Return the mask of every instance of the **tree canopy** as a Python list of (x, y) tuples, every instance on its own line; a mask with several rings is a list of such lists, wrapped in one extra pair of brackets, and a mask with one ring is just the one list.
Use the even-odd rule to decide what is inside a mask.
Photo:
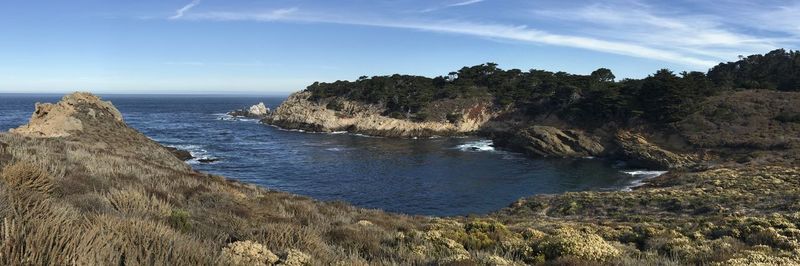
[(740, 89), (774, 89), (786, 91), (800, 91), (800, 52), (780, 50), (773, 51), (765, 55), (754, 55), (743, 58), (739, 61), (719, 64), (707, 72), (683, 72), (678, 75), (667, 69), (663, 69), (643, 79), (626, 79), (618, 81), (610, 69), (600, 68), (587, 75), (581, 75), (532, 69), (525, 71), (518, 69), (502, 70), (494, 62), (462, 68), (445, 76), (431, 78), (419, 76), (401, 75), (362, 77), (355, 81), (338, 81), (330, 83), (315, 82), (307, 88), (314, 100), (337, 96), (352, 100), (384, 105), (390, 113), (412, 114), (417, 112), (427, 104), (435, 100), (491, 96), (498, 106), (513, 105), (529, 115), (556, 114), (563, 118), (590, 121), (626, 121), (633, 117), (640, 117), (655, 124), (664, 124), (678, 121), (690, 113), (703, 99), (725, 90)]

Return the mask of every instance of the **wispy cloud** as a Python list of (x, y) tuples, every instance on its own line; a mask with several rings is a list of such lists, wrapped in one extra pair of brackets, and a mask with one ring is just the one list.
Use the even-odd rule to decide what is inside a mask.
[(422, 13), (427, 13), (436, 11), (448, 8), (454, 7), (467, 6), (483, 2), (486, 0), (467, 0), (463, 1), (449, 4), (432, 7), (420, 10), (419, 12)]
[(484, 38), (509, 40), (529, 43), (571, 47), (658, 60), (686, 65), (707, 67), (713, 65), (716, 61), (698, 58), (667, 50), (658, 49), (624, 42), (604, 40), (595, 38), (556, 34), (522, 25), (511, 25), (469, 22), (450, 20), (445, 21), (427, 20), (417, 20), (366, 19), (362, 18), (356, 19), (352, 16), (341, 16), (343, 17), (298, 12), (298, 8), (289, 8), (257, 13), (225, 12), (211, 12), (191, 14), (183, 19), (202, 20), (241, 21), (273, 21), (341, 24), (408, 29), (443, 33), (467, 35)]
[[(267, 21), (340, 24), (395, 28), (471, 36), (495, 40), (507, 40), (535, 44), (568, 47), (668, 62), (700, 69), (710, 67), (722, 60), (730, 60), (741, 54), (761, 53), (785, 45), (785, 39), (751, 35), (732, 30), (729, 22), (713, 15), (683, 14), (673, 12), (665, 15), (655, 8), (636, 0), (627, 0), (624, 8), (619, 4), (598, 4), (566, 9), (550, 9), (542, 8), (532, 13), (531, 25), (543, 22), (558, 23), (558, 29), (547, 30), (520, 23), (496, 23), (477, 20), (427, 19), (423, 17), (400, 17), (390, 14), (357, 15), (326, 11), (322, 12), (285, 8), (262, 12), (209, 12), (188, 14), (181, 19), (232, 21)], [(462, 6), (478, 3), (482, 0), (470, 0), (455, 3), (450, 6)], [(783, 16), (793, 11), (794, 6), (774, 11)], [(788, 31), (794, 29), (796, 25), (785, 23), (783, 27)]]
[(207, 20), (230, 21), (265, 21), (288, 20), (294, 20), (296, 19), (289, 16), (296, 12), (300, 9), (293, 7), (289, 8), (276, 9), (271, 11), (265, 12), (246, 13), (240, 12), (209, 12), (193, 14), (185, 17), (185, 19), (194, 20)]
[(449, 7), (465, 6), (479, 3), (484, 1), (486, 0), (466, 0), (468, 1), (464, 1), (447, 5)]
[(533, 12), (540, 18), (558, 21), (563, 23), (574, 22), (575, 34), (629, 43), (636, 43), (642, 46), (674, 51), (678, 53), (694, 56), (707, 57), (714, 60), (725, 59), (730, 59), (740, 54), (761, 53), (778, 47), (782, 39), (767, 38), (760, 36), (754, 36), (734, 31), (726, 23), (723, 18), (711, 15), (683, 14), (672, 13), (668, 16), (658, 14), (656, 9), (640, 3), (632, 7), (625, 8), (615, 5), (601, 5), (597, 4), (578, 8), (559, 10), (538, 10)]
[(179, 9), (174, 12), (176, 13), (172, 16), (168, 18), (171, 19), (178, 19), (182, 18), (185, 14), (187, 12), (191, 9), (196, 6), (200, 3), (200, 0), (193, 0), (193, 1)]

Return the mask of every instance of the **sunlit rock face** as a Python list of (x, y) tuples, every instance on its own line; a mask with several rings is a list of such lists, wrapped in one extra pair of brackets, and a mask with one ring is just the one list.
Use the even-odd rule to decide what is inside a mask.
[(89, 93), (83, 92), (76, 92), (65, 96), (57, 103), (37, 103), (33, 114), (28, 124), (19, 127), (11, 130), (12, 133), (32, 137), (65, 137), (85, 129), (85, 120), (91, 119), (101, 121), (123, 122), (122, 114), (109, 101), (103, 101), (98, 97)]

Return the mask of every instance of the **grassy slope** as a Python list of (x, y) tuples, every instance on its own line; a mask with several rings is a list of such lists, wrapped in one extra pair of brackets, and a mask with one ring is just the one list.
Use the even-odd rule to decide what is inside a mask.
[(586, 192), (539, 196), (522, 200), (490, 216), (444, 218), (414, 217), (352, 207), (344, 203), (326, 203), (230, 181), (222, 177), (195, 172), (157, 144), (119, 122), (96, 120), (81, 113), (75, 115), (84, 122), (84, 131), (66, 138), (36, 139), (0, 133), (0, 164), (3, 168), (0, 184), (0, 215), (4, 230), (0, 237), (0, 264), (104, 264), (147, 265), (176, 264), (222, 264), (262, 262), (357, 265), (362, 264), (465, 264), (542, 263), (595, 265), (600, 262), (619, 265), (663, 264), (781, 262), (800, 263), (800, 203), (800, 168), (783, 166), (753, 166), (714, 169), (696, 173), (674, 173), (657, 179), (648, 187), (631, 192)]

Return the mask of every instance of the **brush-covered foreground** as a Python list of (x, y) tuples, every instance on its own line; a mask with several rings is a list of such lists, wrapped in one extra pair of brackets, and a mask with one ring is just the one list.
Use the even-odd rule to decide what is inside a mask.
[[(723, 166), (691, 173), (672, 173), (653, 180), (648, 186), (629, 192), (586, 192), (538, 196), (521, 200), (489, 216), (437, 218), (400, 215), (358, 208), (339, 202), (322, 202), (194, 171), (161, 146), (117, 120), (113, 107), (88, 94), (72, 94), (56, 106), (38, 107), (28, 128), (0, 135), (0, 217), (3, 223), (0, 238), (0, 264), (11, 265), (393, 265), (510, 265), (535, 264), (584, 265), (668, 265), (701, 264), (744, 265), (800, 264), (800, 168), (789, 166)], [(71, 125), (64, 132), (56, 130), (57, 138), (37, 133), (37, 125), (57, 130), (61, 122)]]

